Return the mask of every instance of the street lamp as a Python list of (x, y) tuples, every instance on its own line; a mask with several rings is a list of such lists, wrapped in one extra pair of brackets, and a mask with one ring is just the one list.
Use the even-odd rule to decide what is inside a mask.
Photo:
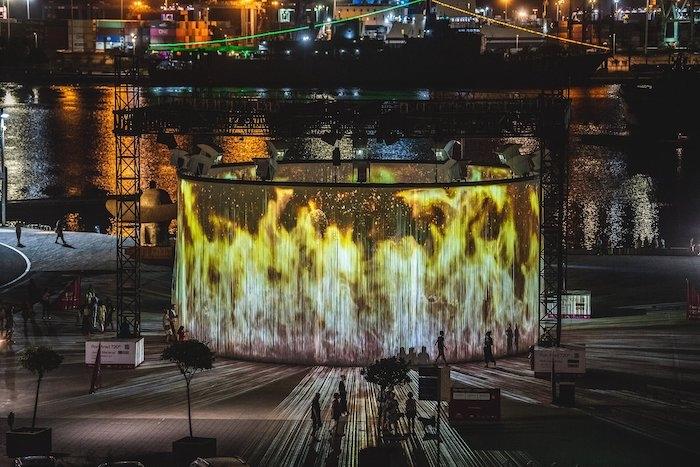
[(2, 183), (2, 188), (0, 192), (1, 199), (0, 214), (0, 225), (5, 226), (6, 224), (6, 212), (8, 193), (8, 188), (7, 184), (8, 180), (7, 168), (5, 165), (5, 120), (10, 116), (4, 112), (4, 109), (0, 108), (0, 180)]

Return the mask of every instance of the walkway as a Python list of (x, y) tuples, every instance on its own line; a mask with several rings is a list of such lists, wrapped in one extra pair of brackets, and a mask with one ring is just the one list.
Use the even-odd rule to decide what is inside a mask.
[[(361, 449), (378, 444), (375, 431), (377, 388), (365, 382), (358, 368), (311, 367), (245, 362), (219, 359), (212, 370), (195, 376), (192, 397), (195, 435), (217, 437), (220, 455), (241, 455), (253, 465), (275, 466), (302, 465), (358, 465)], [(34, 378), (16, 366), (15, 353), (29, 343), (51, 345), (65, 355), (63, 366), (43, 379), (39, 410), (39, 423), (54, 429), (54, 450), (75, 465), (88, 465), (110, 455), (119, 458), (134, 457), (147, 460), (149, 465), (169, 465), (169, 452), (173, 441), (187, 434), (185, 391), (182, 377), (172, 365), (158, 360), (165, 342), (156, 334), (147, 335), (146, 362), (136, 370), (103, 370), (102, 389), (89, 396), (91, 372), (83, 363), (83, 341), (70, 313), (64, 313), (51, 321), (16, 324), (14, 349), (0, 354), (0, 388), (0, 414), (16, 411), (19, 426), (25, 424), (31, 412)], [(513, 465), (525, 465), (533, 459), (525, 453), (502, 451), (487, 453), (470, 449), (458, 433), (444, 420), (442, 425), (443, 441), (439, 457), (435, 440), (424, 440), (425, 430), (418, 422), (415, 436), (407, 436), (396, 442), (410, 466), (497, 466), (509, 459)], [(331, 400), (341, 374), (347, 375), (350, 414), (344, 437), (334, 440), (331, 434)], [(316, 391), (321, 393), (324, 423), (320, 441), (314, 442), (311, 436), (310, 401)], [(417, 379), (414, 372), (411, 383), (397, 390), (402, 405), (409, 390), (417, 394)], [(419, 413), (427, 417), (434, 412), (434, 403), (419, 401)], [(0, 428), (0, 450), (4, 450), (4, 423)], [(406, 432), (407, 428), (403, 420), (401, 430)], [(153, 322), (146, 328), (155, 329)]]
[(29, 260), (23, 255), (19, 249), (4, 243), (0, 243), (0, 291), (18, 281), (29, 271), (30, 265)]

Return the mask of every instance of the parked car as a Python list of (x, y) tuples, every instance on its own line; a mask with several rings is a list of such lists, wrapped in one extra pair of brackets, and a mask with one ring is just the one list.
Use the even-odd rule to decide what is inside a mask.
[(190, 467), (249, 467), (249, 465), (246, 461), (239, 457), (218, 457), (214, 458), (198, 458), (190, 464)]
[(52, 456), (27, 456), (25, 457), (16, 458), (14, 462), (14, 467), (64, 467), (65, 464)]

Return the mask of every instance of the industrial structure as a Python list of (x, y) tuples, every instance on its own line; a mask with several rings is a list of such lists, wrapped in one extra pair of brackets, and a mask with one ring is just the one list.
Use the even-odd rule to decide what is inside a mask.
[(561, 336), (561, 299), (566, 271), (566, 248), (564, 243), (565, 199), (567, 184), (567, 158), (566, 149), (569, 115), (569, 101), (559, 92), (524, 97), (463, 95), (459, 98), (418, 100), (375, 99), (369, 100), (333, 99), (323, 96), (268, 92), (266, 96), (244, 97), (213, 90), (198, 90), (188, 95), (160, 95), (143, 104), (138, 97), (137, 74), (131, 57), (120, 57), (119, 79), (116, 89), (115, 111), (117, 211), (116, 227), (118, 252), (118, 316), (130, 321), (134, 334), (140, 331), (140, 301), (139, 214), (138, 195), (140, 188), (138, 138), (144, 134), (203, 134), (210, 137), (259, 135), (276, 139), (310, 137), (322, 137), (335, 132), (355, 138), (411, 138), (454, 139), (466, 146), (472, 138), (530, 137), (537, 139), (541, 158), (540, 183), (540, 236), (541, 256), (539, 326), (540, 340), (557, 345)]

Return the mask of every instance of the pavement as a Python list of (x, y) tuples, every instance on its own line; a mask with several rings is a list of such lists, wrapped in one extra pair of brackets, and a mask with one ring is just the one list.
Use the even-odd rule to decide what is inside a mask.
[[(700, 429), (700, 358), (700, 323), (685, 321), (680, 301), (683, 297), (683, 275), (694, 273), (700, 264), (692, 258), (670, 258), (655, 270), (657, 258), (633, 257), (621, 265), (616, 258), (574, 256), (568, 280), (571, 288), (588, 288), (600, 297), (596, 306), (614, 316), (564, 324), (563, 340), (588, 346), (588, 373), (577, 382), (578, 408), (552, 406), (549, 382), (533, 378), (523, 354), (500, 361), (496, 369), (485, 369), (479, 362), (453, 366), (452, 381), (474, 387), (501, 387), (503, 397), (501, 423), (447, 428), (441, 451), (420, 436), (399, 441), (408, 465), (545, 465), (688, 465), (700, 452), (693, 438)], [(184, 382), (176, 369), (158, 358), (165, 344), (161, 335), (159, 310), (169, 302), (171, 273), (168, 267), (148, 265), (143, 270), (143, 328), (146, 339), (146, 362), (135, 370), (103, 369), (101, 387), (96, 394), (88, 395), (92, 371), (83, 364), (84, 341), (70, 312), (57, 313), (53, 320), (16, 321), (14, 345), (0, 348), (0, 416), (15, 411), (18, 425), (26, 424), (31, 413), (36, 379), (17, 366), (16, 353), (29, 344), (49, 344), (66, 356), (62, 366), (43, 380), (39, 403), (39, 424), (54, 428), (54, 451), (71, 465), (95, 465), (107, 458), (139, 458), (149, 466), (169, 465), (171, 442), (187, 434)], [(255, 465), (356, 465), (360, 450), (377, 442), (372, 433), (376, 407), (372, 390), (355, 369), (294, 366), (218, 359), (213, 370), (197, 375), (193, 384), (194, 435), (217, 437), (220, 455), (241, 455)], [(77, 274), (101, 296), (114, 296), (115, 237), (93, 233), (66, 233), (66, 238), (75, 248), (56, 246), (52, 232), (24, 229), (22, 251), (32, 263), (28, 275), (0, 292), (0, 301), (17, 302), (24, 300), (29, 279), (51, 290), (53, 296)], [(308, 410), (311, 393), (323, 393), (324, 429), (330, 427), (330, 396), (342, 372), (348, 376), (353, 410), (345, 437), (338, 443), (325, 430), (319, 443), (311, 440)], [(0, 249), (0, 261), (6, 261), (11, 277), (22, 268), (11, 249)], [(0, 229), (0, 243), (15, 245), (14, 230)], [(10, 463), (3, 456), (5, 423), (0, 424), (0, 467)], [(433, 406), (422, 401), (419, 410), (428, 415)], [(400, 391), (417, 390), (415, 378)], [(632, 307), (635, 315), (625, 317), (626, 307)]]
[(28, 272), (30, 265), (29, 261), (19, 248), (2, 243), (0, 243), (0, 291), (21, 279)]

